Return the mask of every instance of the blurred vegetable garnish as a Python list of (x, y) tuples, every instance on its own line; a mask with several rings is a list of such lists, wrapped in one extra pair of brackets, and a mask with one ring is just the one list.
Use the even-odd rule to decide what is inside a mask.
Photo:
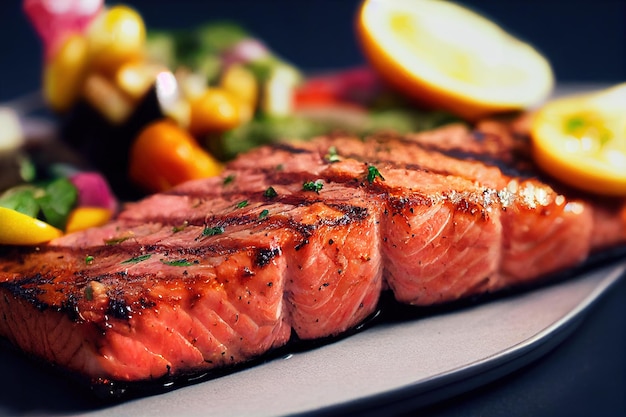
[[(405, 106), (399, 107), (395, 98), (385, 105), (381, 97), (397, 97), (396, 93), (384, 87), (375, 71), (366, 67), (310, 76), (275, 54), (269, 47), (238, 24), (227, 21), (213, 21), (186, 30), (167, 30), (147, 28), (139, 12), (123, 4), (107, 6), (103, 1), (73, 0), (65, 8), (56, 6), (52, 0), (24, 0), (24, 9), (42, 39), (44, 47), (43, 90), (45, 99), (62, 120), (62, 138), (79, 152), (108, 179), (116, 194), (124, 199), (134, 199), (144, 193), (166, 189), (188, 179), (219, 174), (219, 163), (253, 147), (286, 139), (305, 139), (334, 130), (366, 135), (377, 129), (405, 131), (431, 127), (458, 119), (449, 115), (431, 114)], [(194, 146), (194, 155), (210, 163), (197, 163), (202, 169), (181, 169), (187, 162), (167, 154), (158, 129), (170, 131), (178, 129), (179, 146)], [(165, 163), (160, 171), (166, 171), (158, 180), (151, 174), (148, 154)], [(145, 136), (156, 140), (152, 146)], [(147, 127), (156, 121), (159, 127)], [(160, 123), (168, 118), (172, 124)]]
[(2, 224), (0, 231), (0, 244), (21, 245), (33, 245), (43, 243), (58, 237), (62, 236), (62, 231), (42, 221), (12, 209), (5, 208), (0, 206), (0, 224)]
[(199, 145), (189, 133), (170, 120), (159, 120), (148, 125), (133, 143), (130, 152), (130, 178), (138, 183), (143, 184), (146, 189), (153, 192), (164, 191), (179, 183), (190, 180), (205, 178), (217, 175), (222, 171), (221, 163), (203, 149)]
[(58, 228), (63, 229), (70, 211), (76, 203), (77, 199), (77, 190), (70, 181), (64, 178), (60, 178), (39, 186), (33, 185), (27, 185), (13, 188), (5, 192), (0, 198), (0, 206), (13, 209), (33, 217), (37, 217)]
[[(530, 45), (519, 40), (480, 14), (451, 2), (432, 0), (364, 0), (356, 15), (356, 36), (369, 65), (325, 73), (307, 74), (276, 54), (267, 44), (233, 21), (214, 21), (181, 31), (146, 27), (140, 12), (122, 4), (107, 6), (100, 0), (69, 0), (64, 9), (52, 0), (24, 0), (24, 8), (44, 45), (43, 92), (48, 103), (62, 121), (61, 137), (103, 174), (117, 196), (125, 200), (170, 188), (187, 180), (219, 175), (224, 162), (254, 147), (285, 140), (305, 139), (335, 131), (363, 136), (382, 131), (403, 133), (432, 129), (448, 123), (472, 123), (480, 118), (523, 111), (546, 100), (555, 83), (549, 62)], [(533, 128), (534, 158), (546, 172), (573, 186), (602, 194), (623, 195), (623, 128), (616, 125), (613, 109), (599, 104), (601, 95), (595, 98), (560, 102), (541, 108)], [(44, 197), (57, 190), (31, 185), (3, 198), (5, 206), (19, 207), (61, 229), (68, 224), (68, 202)]]
[(38, 172), (35, 165), (29, 160), (31, 174), (18, 184), (0, 190), (0, 244), (27, 245), (43, 243), (60, 236), (65, 232), (72, 232), (103, 224), (111, 218), (117, 209), (117, 202), (106, 181), (100, 174), (93, 172), (78, 172), (75, 168), (64, 165), (51, 165), (46, 173)]

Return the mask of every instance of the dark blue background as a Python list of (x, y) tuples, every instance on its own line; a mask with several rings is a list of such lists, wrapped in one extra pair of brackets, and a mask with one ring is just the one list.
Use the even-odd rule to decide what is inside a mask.
[[(353, 18), (360, 0), (187, 0), (168, 1), (129, 0), (124, 3), (135, 6), (143, 15), (149, 28), (181, 28), (214, 19), (231, 19), (239, 22), (263, 39), (282, 57), (305, 69), (312, 70), (346, 67), (362, 63), (363, 59), (354, 37)], [(533, 44), (549, 58), (559, 81), (584, 81), (617, 82), (626, 80), (626, 0), (464, 0), (465, 4), (478, 10), (495, 20), (515, 34)], [(21, 11), (21, 2), (17, 0), (1, 0), (0, 5), (0, 102), (39, 88), (41, 63), (41, 46)]]

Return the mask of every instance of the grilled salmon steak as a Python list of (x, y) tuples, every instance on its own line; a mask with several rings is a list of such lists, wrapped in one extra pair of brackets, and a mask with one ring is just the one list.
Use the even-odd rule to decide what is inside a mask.
[(171, 190), (126, 205), (116, 218), (104, 226), (70, 234), (36, 247), (0, 247), (0, 334), (25, 352), (99, 384), (168, 380), (244, 363), (286, 344), (293, 338), (311, 340), (344, 334), (358, 326), (376, 311), (382, 291), (390, 291), (398, 302), (420, 306), (432, 306), (533, 282), (580, 264), (592, 253), (626, 242), (626, 205), (623, 200), (598, 201), (541, 178), (528, 157), (528, 141), (515, 125), (484, 121), (473, 130), (456, 124), (430, 132), (405, 136), (381, 134), (365, 139), (338, 135), (259, 148), (233, 160), (221, 177), (185, 183)]

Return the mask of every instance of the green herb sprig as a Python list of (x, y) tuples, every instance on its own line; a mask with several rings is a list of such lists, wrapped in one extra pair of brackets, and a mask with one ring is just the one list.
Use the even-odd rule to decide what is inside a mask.
[(270, 186), (263, 192), (264, 197), (269, 198), (274, 198), (278, 196), (278, 194), (274, 188)]
[(134, 264), (142, 262), (147, 260), (151, 258), (152, 254), (144, 254), (136, 257), (135, 257), (122, 261), (121, 264)]
[(324, 183), (320, 180), (315, 180), (317, 181), (308, 181), (303, 184), (303, 188), (301, 188), (305, 191), (311, 191), (315, 192), (319, 194), (319, 192), (323, 187)]
[(369, 165), (368, 168), (367, 180), (370, 184), (374, 182), (376, 178), (380, 178), (381, 181), (385, 181), (385, 179), (376, 167), (372, 165)]

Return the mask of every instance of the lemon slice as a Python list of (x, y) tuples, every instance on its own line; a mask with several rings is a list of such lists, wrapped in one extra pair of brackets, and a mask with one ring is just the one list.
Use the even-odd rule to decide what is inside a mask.
[(0, 244), (23, 245), (31, 245), (43, 243), (49, 241), (62, 235), (62, 231), (44, 222), (14, 210), (3, 207), (0, 207)]
[(470, 120), (479, 118), (493, 113), (522, 110), (540, 103), (548, 97), (554, 87), (554, 77), (549, 62), (532, 47), (510, 35), (493, 22), (470, 10), (450, 2), (434, 0), (365, 0), (357, 16), (357, 35), (365, 55), (372, 65), (391, 85), (429, 107), (446, 110)]
[(597, 194), (619, 196), (626, 196), (626, 83), (599, 92), (570, 96), (554, 100), (543, 106), (534, 117), (531, 129), (533, 157), (540, 168), (568, 185)]

